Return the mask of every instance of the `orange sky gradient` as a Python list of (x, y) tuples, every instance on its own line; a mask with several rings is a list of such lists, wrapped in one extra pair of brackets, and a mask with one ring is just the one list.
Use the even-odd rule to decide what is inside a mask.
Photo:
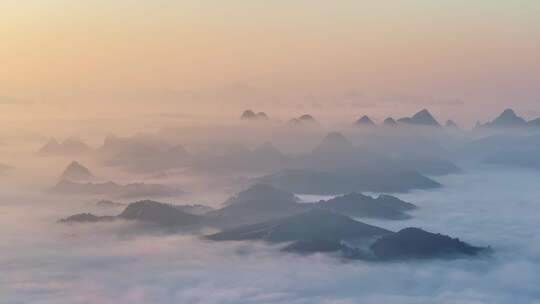
[(487, 120), (506, 107), (513, 107), (528, 119), (540, 115), (540, 1), (429, 1), (425, 0), (375, 1), (255, 1), (241, 0), (221, 1), (199, 0), (183, 1), (161, 0), (154, 1), (56, 0), (17, 1), (5, 0), (0, 3), (0, 117), (4, 122), (59, 118), (65, 119), (110, 117), (159, 112), (208, 116), (235, 115), (246, 107), (283, 117), (309, 112), (332, 119), (350, 119), (367, 113), (379, 120), (387, 116), (405, 116), (420, 108), (427, 107), (442, 120), (452, 118), (469, 126), (477, 120)]

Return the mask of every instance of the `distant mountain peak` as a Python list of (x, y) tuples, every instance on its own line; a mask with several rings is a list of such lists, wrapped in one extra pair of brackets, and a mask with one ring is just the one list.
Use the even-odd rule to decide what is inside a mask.
[(416, 124), (424, 125), (428, 125), (439, 126), (439, 124), (429, 111), (427, 109), (423, 109), (421, 110), (411, 117), (411, 121)]
[(300, 116), (299, 117), (293, 118), (289, 120), (289, 123), (296, 125), (312, 126), (316, 126), (317, 125), (317, 121), (312, 115), (308, 114), (304, 114)]
[(267, 202), (280, 203), (280, 202), (293, 203), (297, 201), (297, 199), (294, 194), (274, 187), (270, 185), (263, 183), (257, 183), (240, 192), (226, 201), (224, 205), (227, 205), (259, 201)]
[(366, 115), (364, 115), (356, 121), (356, 124), (359, 125), (375, 125), (375, 123)]
[(374, 254), (380, 259), (384, 260), (401, 259), (399, 260), (410, 259), (435, 258), (450, 258), (458, 256), (475, 256), (486, 250), (487, 248), (472, 246), (456, 238), (452, 238), (446, 235), (431, 233), (419, 228), (409, 227), (392, 234), (386, 235), (378, 239), (371, 247)]
[(301, 121), (306, 122), (314, 122), (316, 121), (314, 117), (312, 115), (308, 114), (303, 114), (305, 115), (301, 115), (298, 119)]
[(487, 126), (500, 127), (522, 126), (526, 125), (526, 120), (521, 117), (518, 116), (513, 109), (509, 108), (507, 108), (497, 117), (491, 122), (490, 122), (486, 124)]
[(256, 115), (254, 111), (250, 110), (246, 110), (242, 113), (241, 118), (242, 119), (251, 119), (256, 118)]
[(397, 125), (397, 122), (391, 117), (386, 118), (383, 122), (383, 125), (388, 126), (393, 126)]
[(45, 156), (73, 155), (78, 154), (87, 153), (91, 150), (85, 143), (78, 139), (74, 138), (69, 138), (60, 143), (60, 142), (55, 139), (56, 138), (52, 138), (38, 151), (38, 155)]
[(427, 109), (422, 109), (411, 117), (406, 117), (398, 119), (399, 122), (409, 124), (427, 126), (440, 126), (440, 125), (437, 121)]
[(60, 178), (61, 180), (80, 181), (88, 181), (93, 179), (94, 177), (92, 173), (87, 168), (76, 161), (72, 161), (66, 168), (63, 172)]
[(450, 128), (458, 128), (458, 125), (452, 120), (447, 120), (445, 124), (445, 127)]
[(261, 112), (255, 113), (253, 110), (249, 109), (247, 110), (246, 110), (242, 113), (241, 118), (243, 120), (256, 120), (261, 119), (259, 120), (264, 120), (268, 119), (268, 115), (264, 112)]

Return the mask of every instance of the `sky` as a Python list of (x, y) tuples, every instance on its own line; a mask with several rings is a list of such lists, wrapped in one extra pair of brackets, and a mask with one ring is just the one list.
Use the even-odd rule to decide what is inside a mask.
[(540, 117), (540, 2), (533, 0), (503, 1), (474, 0), (320, 1), (316, 0), (274, 1), (244, 0), (217, 1), (205, 0), (118, 0), (38, 0), (26, 1), (2, 0), (0, 6), (0, 116), (4, 127), (10, 122), (50, 118), (68, 119), (93, 118), (161, 112), (209, 117), (235, 114), (250, 107), (281, 117), (290, 117), (307, 112), (334, 119), (350, 119), (367, 113), (379, 121), (388, 116), (407, 116), (421, 108), (428, 108), (443, 121), (449, 117), (465, 125), (487, 120), (510, 106), (527, 118)]

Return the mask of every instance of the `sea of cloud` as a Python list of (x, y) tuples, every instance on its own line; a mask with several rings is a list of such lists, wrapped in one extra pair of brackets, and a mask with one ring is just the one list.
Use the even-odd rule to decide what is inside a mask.
[(54, 222), (58, 219), (88, 206), (71, 206), (69, 201), (39, 193), (3, 190), (0, 197), (0, 303), (195, 303), (200, 304), (235, 303), (323, 303), (327, 304), (374, 303), (540, 303), (540, 235), (537, 230), (540, 225), (540, 172), (476, 167), (466, 169), (463, 174), (437, 178), (446, 186), (441, 189), (400, 194), (399, 197), (419, 205), (412, 219), (403, 221), (364, 220), (392, 230), (413, 226), (458, 237), (472, 244), (491, 247), (495, 250), (491, 256), (474, 259), (461, 259), (449, 261), (417, 261), (388, 263), (348, 262), (320, 254), (302, 256), (278, 252), (278, 248), (258, 243), (212, 243), (190, 235), (147, 233), (132, 223), (118, 223), (91, 225), (61, 225)]

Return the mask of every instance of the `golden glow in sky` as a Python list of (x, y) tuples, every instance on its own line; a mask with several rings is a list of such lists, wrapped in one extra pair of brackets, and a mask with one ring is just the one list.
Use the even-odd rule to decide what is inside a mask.
[(430, 107), (440, 115), (452, 115), (466, 122), (492, 115), (508, 105), (523, 111), (529, 116), (540, 115), (540, 1), (438, 1), (416, 0), (384, 1), (280, 1), (233, 0), (229, 1), (194, 0), (188, 1), (159, 0), (155, 1), (55, 0), (14, 1), (4, 0), (0, 5), (0, 107), (28, 101), (34, 107), (46, 107), (52, 112), (77, 114), (90, 113), (99, 114), (104, 108), (98, 104), (106, 102), (110, 110), (130, 103), (132, 111), (145, 111), (149, 105), (161, 104), (178, 112), (207, 113), (237, 110), (252, 106), (278, 111), (295, 107), (315, 106), (326, 112), (338, 112), (335, 107), (350, 107), (381, 117), (394, 111), (410, 112), (419, 107)]

